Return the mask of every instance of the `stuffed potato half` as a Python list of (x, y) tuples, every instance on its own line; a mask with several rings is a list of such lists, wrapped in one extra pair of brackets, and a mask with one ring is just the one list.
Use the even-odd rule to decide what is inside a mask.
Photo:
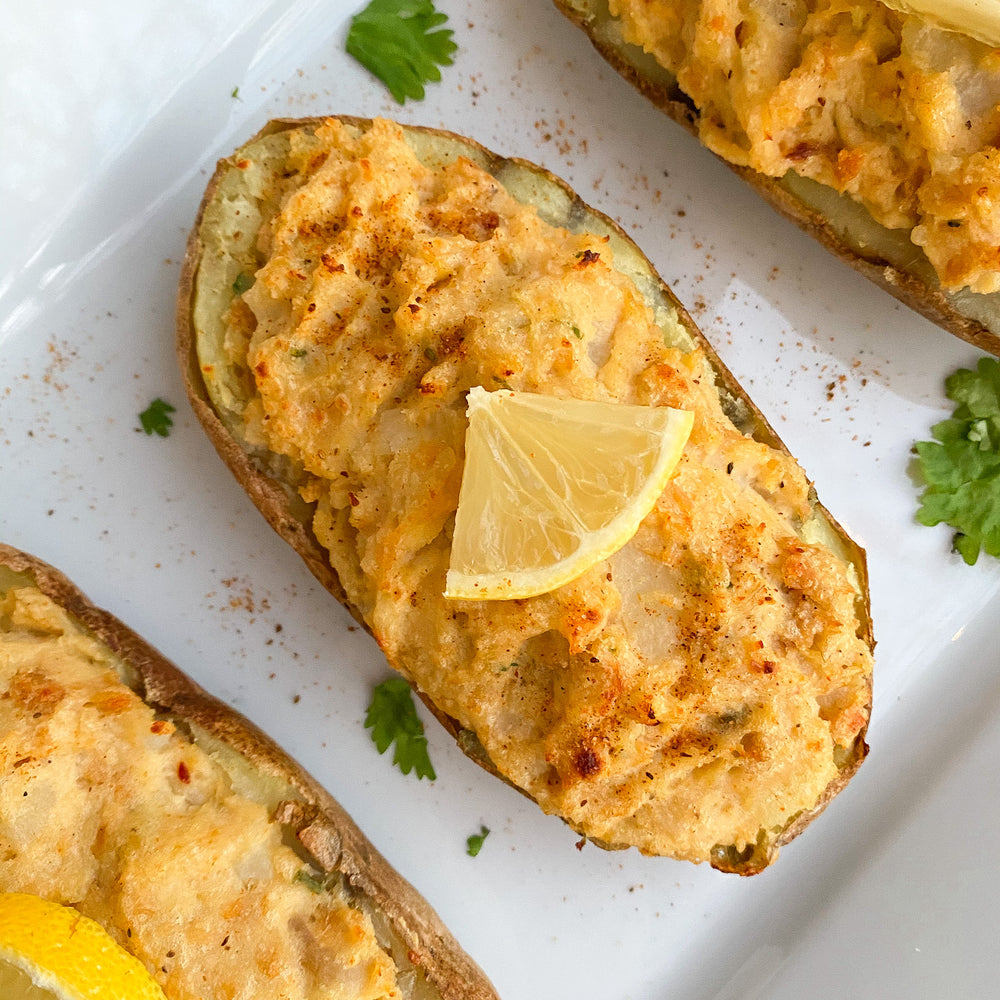
[(794, 4), (640, 3), (617, 0), (554, 0), (556, 7), (584, 31), (600, 54), (628, 81), (723, 160), (777, 210), (866, 277), (941, 327), (982, 349), (1000, 355), (1000, 242), (993, 207), (1000, 185), (996, 136), (1000, 121), (1000, 69), (995, 50), (972, 37), (874, 0), (811, 0)]
[[(532, 164), (495, 155), (469, 139), (437, 130), (346, 117), (274, 122), (217, 166), (193, 228), (178, 303), (178, 351), (192, 406), (219, 452), (271, 525), (296, 548), (318, 579), (350, 608), (469, 756), (599, 845), (677, 857), (748, 875), (765, 867), (847, 782), (863, 759), (871, 693), (872, 645), (864, 554), (822, 507), (805, 475), (634, 243), (552, 174)], [(526, 601), (448, 601), (443, 593), (463, 455), (466, 392), (474, 385), (692, 409), (696, 423), (677, 472), (631, 543), (570, 584)]]
[(115, 617), (96, 606), (60, 571), (25, 552), (0, 544), (0, 870), (0, 891), (32, 893), (76, 908), (102, 925), (124, 948), (145, 963), (170, 1000), (194, 1000), (205, 995), (245, 998), (269, 995), (315, 1000), (328, 997), (389, 998), (495, 998), (494, 989), (423, 898), (382, 857), (338, 803), (260, 729), (208, 693)]

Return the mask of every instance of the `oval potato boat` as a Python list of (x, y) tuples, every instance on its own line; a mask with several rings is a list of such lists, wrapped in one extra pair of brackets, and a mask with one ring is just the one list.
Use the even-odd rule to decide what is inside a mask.
[(496, 998), (495, 991), (422, 896), (389, 865), (335, 800), (259, 728), (209, 694), (113, 615), (93, 605), (66, 576), (40, 559), (0, 544), (0, 845), (0, 892), (28, 892), (76, 907), (99, 923), (152, 971), (169, 1000), (189, 1000), (206, 995), (242, 998), (275, 995), (313, 1000), (333, 996), (418, 1000)]
[[(675, 857), (742, 874), (758, 872), (843, 789), (863, 759), (871, 698), (872, 638), (864, 554), (822, 507), (803, 472), (635, 244), (553, 175), (532, 163), (497, 156), (469, 139), (438, 130), (347, 117), (273, 122), (217, 166), (192, 231), (178, 299), (178, 352), (192, 407), (218, 451), (273, 528), (298, 551), (317, 578), (371, 631), (387, 656), (471, 758), (600, 846)], [(672, 480), (631, 542), (579, 578), (547, 594), (521, 600), (453, 601), (443, 596), (463, 461), (466, 392), (474, 385), (693, 410), (695, 426)]]
[[(990, 46), (936, 27), (919, 16), (888, 10), (878, 0), (855, 0), (830, 6), (849, 18), (852, 6), (859, 12), (878, 9), (891, 27), (878, 26), (879, 33), (904, 33), (907, 52), (918, 52), (926, 64), (911, 76), (914, 115), (926, 109), (927, 121), (897, 122), (879, 117), (896, 99), (879, 93), (841, 112), (841, 99), (826, 99), (822, 88), (842, 85), (850, 90), (842, 103), (856, 102), (865, 85), (849, 75), (866, 63), (892, 71), (898, 38), (882, 38), (885, 49), (841, 57), (842, 38), (810, 37), (807, 43), (778, 28), (779, 13), (786, 8), (761, 4), (744, 11), (744, 21), (732, 10), (716, 19), (685, 4), (684, 27), (677, 37), (660, 25), (658, 39), (640, 46), (630, 36), (621, 17), (611, 14), (608, 0), (554, 0), (556, 7), (587, 34), (596, 49), (628, 81), (673, 119), (709, 147), (778, 212), (795, 223), (841, 259), (920, 314), (978, 348), (1000, 355), (1000, 259), (995, 240), (980, 234), (968, 248), (953, 252), (954, 261), (973, 259), (980, 281), (993, 281), (994, 291), (975, 290), (947, 277), (953, 262), (944, 261), (935, 266), (913, 236), (916, 218), (945, 259), (961, 233), (979, 230), (999, 185), (996, 100), (987, 97), (1000, 91), (996, 56)], [(720, 111), (730, 98), (722, 96), (704, 113), (705, 99), (695, 100), (680, 85), (675, 70), (653, 52), (668, 47), (677, 60), (686, 60), (698, 31), (698, 54), (711, 53), (711, 68), (702, 68), (698, 81), (721, 95), (745, 77), (738, 100), (770, 86), (787, 88), (788, 100), (774, 110), (775, 129), (791, 120), (803, 123), (798, 141), (789, 141), (777, 162), (765, 171), (749, 165), (736, 115), (720, 127)], [(936, 156), (947, 165), (919, 194), (913, 190), (922, 179), (900, 176), (898, 209), (909, 218), (879, 221), (851, 191), (866, 157), (871, 159), (870, 185), (884, 189), (899, 164), (878, 138), (904, 132), (916, 150), (924, 142), (938, 142), (935, 130), (956, 137), (960, 148), (921, 157), (932, 162)], [(745, 45), (753, 45), (759, 33), (755, 21), (775, 23), (773, 52), (761, 41), (753, 56), (768, 68), (759, 74), (769, 84), (760, 85), (749, 62), (741, 65)], [(787, 65), (790, 50), (811, 43), (816, 62)], [(801, 25), (807, 7), (799, 7), (782, 26)], [(825, 111), (830, 123), (821, 132), (813, 124)], [(772, 111), (748, 110), (739, 121), (760, 113), (761, 121)], [(653, 8), (642, 8), (654, 26), (658, 17)], [(772, 155), (761, 145), (760, 160)]]

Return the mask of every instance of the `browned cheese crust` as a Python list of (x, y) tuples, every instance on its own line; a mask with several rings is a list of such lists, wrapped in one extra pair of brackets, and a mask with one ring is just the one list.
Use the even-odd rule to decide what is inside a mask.
[[(601, 846), (665, 854), (744, 874), (758, 872), (843, 788), (865, 756), (873, 645), (864, 554), (820, 505), (803, 472), (639, 250), (609, 219), (585, 205), (563, 182), (534, 164), (502, 158), (453, 133), (351, 118), (274, 122), (217, 167), (193, 230), (178, 300), (178, 351), (192, 406), (220, 454), (272, 526), (297, 549), (320, 581), (352, 610), (469, 756)], [(696, 428), (674, 479), (632, 543), (578, 580), (549, 594), (521, 601), (448, 602), (442, 594), (461, 467), (466, 389), (504, 384), (514, 389), (694, 409)]]
[[(0, 645), (0, 663), (9, 682), (0, 696), (8, 707), (33, 697), (39, 721), (31, 739), (55, 739), (54, 719), (73, 697), (89, 697), (82, 711), (102, 720), (99, 727), (81, 720), (76, 738), (94, 739), (122, 718), (122, 741), (146, 727), (145, 741), (180, 757), (173, 780), (195, 805), (221, 779), (201, 776), (224, 773), (225, 803), (205, 828), (215, 837), (228, 815), (273, 828), (274, 845), (297, 843), (296, 853), (275, 864), (275, 871), (307, 873), (306, 905), (330, 891), (332, 910), (318, 910), (320, 944), (306, 945), (304, 962), (319, 962), (304, 980), (308, 996), (327, 997), (335, 981), (339, 990), (358, 975), (387, 977), (385, 988), (369, 978), (357, 995), (429, 1000), (437, 998), (489, 1000), (497, 994), (423, 897), (391, 867), (332, 796), (252, 722), (212, 696), (112, 614), (95, 606), (63, 573), (28, 553), (0, 544), (0, 614), (18, 615), (2, 621), (9, 643)], [(104, 924), (123, 946), (138, 950), (170, 997), (191, 997), (190, 976), (209, 978), (213, 959), (193, 941), (168, 939), (188, 926), (185, 914), (151, 910), (169, 896), (171, 873), (164, 868), (144, 883), (151, 895), (130, 906), (129, 875), (115, 863), (135, 870), (155, 844), (140, 840), (115, 861), (110, 813), (104, 813), (107, 828), (90, 847), (83, 843), (80, 866), (71, 863), (77, 848), (59, 847), (61, 863), (33, 855), (15, 805), (0, 818), (0, 839), (5, 855), (0, 877), (2, 890), (34, 892), (77, 906)], [(258, 905), (273, 934), (309, 939), (294, 915), (284, 930), (280, 921), (292, 911), (287, 889), (268, 894), (272, 912), (257, 900), (269, 863), (252, 855), (263, 850), (262, 838), (256, 839), (242, 862), (247, 899), (228, 898), (206, 882), (192, 894), (190, 860), (172, 869), (177, 901), (186, 913), (195, 898), (197, 935), (209, 937), (219, 958), (219, 981), (210, 987), (233, 997), (251, 996), (235, 985), (237, 975), (224, 961), (230, 926), (251, 925)], [(60, 775), (43, 773), (45, 761), (10, 746), (5, 735), (0, 770), (14, 794), (31, 797), (39, 787), (57, 787)], [(262, 977), (267, 988), (288, 989), (285, 976), (301, 977), (302, 968), (284, 969), (266, 934), (243, 944), (236, 962)], [(78, 804), (78, 830), (96, 829), (102, 820), (85, 811), (111, 809), (96, 782), (107, 781), (112, 789), (125, 781), (109, 762), (89, 774), (90, 796)], [(352, 967), (331, 975), (337, 960), (323, 957), (339, 936), (352, 949), (365, 938), (367, 925), (378, 939)], [(113, 750), (62, 744), (49, 750), (51, 760), (115, 760)], [(132, 821), (156, 838), (155, 857), (170, 858), (169, 832), (177, 817)], [(72, 664), (78, 648), (84, 657), (108, 657), (103, 676), (90, 679)], [(217, 869), (223, 882), (230, 857), (205, 858), (206, 872)], [(144, 810), (161, 797), (158, 780), (151, 775)], [(221, 895), (224, 920), (214, 927), (209, 913)], [(69, 642), (57, 651), (45, 653), (42, 642)], [(114, 887), (115, 904), (101, 897), (104, 884)], [(66, 615), (79, 638), (60, 626), (58, 615)], [(23, 647), (31, 665), (19, 667), (17, 656)], [(185, 822), (201, 830), (193, 808)], [(233, 828), (228, 839), (238, 844), (242, 830)], [(147, 708), (133, 706), (133, 691)], [(180, 809), (183, 795), (167, 808)], [(84, 874), (97, 861), (97, 874)], [(90, 682), (98, 693), (86, 695)], [(43, 675), (49, 661), (54, 673)]]
[[(1000, 268), (991, 207), (1000, 186), (1000, 152), (995, 148), (997, 104), (984, 96), (1000, 89), (1000, 62), (984, 45), (884, 8), (877, 0), (809, 1), (777, 29), (772, 53), (755, 34), (753, 24), (777, 18), (776, 7), (740, 3), (714, 15), (708, 3), (671, 4), (669, 27), (654, 3), (636, 6), (639, 28), (625, 22), (627, 3), (607, 0), (554, 0), (556, 7), (585, 32), (598, 52), (630, 83), (710, 149), (778, 211), (841, 259), (921, 315), (980, 349), (1000, 355)], [(740, 121), (796, 122), (800, 136), (785, 143), (752, 135), (750, 155), (732, 111), (717, 111), (736, 91), (745, 103)], [(895, 69), (908, 90), (906, 106), (885, 90)], [(957, 137), (957, 149), (929, 148), (944, 141), (935, 131)], [(642, 24), (657, 25), (658, 37), (641, 43)], [(784, 106), (762, 110), (751, 102), (780, 98)], [(682, 72), (690, 90), (705, 85), (694, 98), (677, 80)], [(769, 70), (758, 75), (748, 60), (766, 62)], [(710, 87), (715, 93), (710, 113), (703, 104)], [(880, 140), (901, 135), (900, 150)], [(789, 51), (800, 52), (802, 62), (789, 62)], [(925, 61), (914, 68), (913, 50)], [(862, 190), (867, 169), (870, 191)], [(800, 37), (794, 33), (810, 17)]]

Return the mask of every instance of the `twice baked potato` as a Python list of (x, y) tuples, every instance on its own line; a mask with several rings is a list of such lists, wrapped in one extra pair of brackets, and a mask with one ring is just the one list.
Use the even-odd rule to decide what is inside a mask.
[(1000, 222), (993, 206), (1000, 195), (1000, 58), (995, 47), (967, 34), (941, 26), (928, 15), (904, 12), (875, 0), (806, 0), (794, 4), (720, 3), (715, 0), (555, 0), (556, 6), (584, 31), (602, 56), (629, 81), (730, 166), (784, 216), (791, 219), (839, 257), (924, 316), (981, 349), (1000, 355)]
[(330, 795), (254, 725), (203, 690), (119, 620), (93, 605), (62, 573), (28, 554), (0, 544), (0, 891), (30, 893), (76, 908), (105, 927), (119, 944), (145, 964), (170, 1000), (199, 1000), (206, 996), (246, 1000), (267, 996), (316, 1000), (334, 997), (428, 1000), (495, 998), (493, 988), (422, 897), (394, 871)]
[[(601, 846), (676, 857), (746, 874), (761, 870), (844, 786), (863, 759), (871, 695), (872, 639), (864, 555), (820, 505), (805, 475), (636, 246), (613, 224), (540, 166), (497, 156), (463, 136), (379, 120), (331, 118), (273, 122), (217, 166), (192, 231), (178, 299), (178, 353), (191, 404), (215, 446), (271, 525), (294, 546), (320, 581), (351, 609), (468, 755)], [(632, 541), (577, 579), (544, 595), (518, 600), (449, 600), (443, 595), (463, 465), (467, 391), (478, 386), (691, 410), (695, 422), (680, 464)]]

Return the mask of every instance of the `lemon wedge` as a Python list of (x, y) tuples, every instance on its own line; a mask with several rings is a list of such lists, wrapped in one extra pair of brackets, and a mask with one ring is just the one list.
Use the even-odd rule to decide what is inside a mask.
[(546, 593), (574, 579), (622, 547), (634, 534), (659, 497), (678, 462), (693, 425), (693, 414), (678, 409), (572, 399), (508, 390), (489, 391), (477, 386), (468, 393), (466, 456), (444, 596), (455, 599), (515, 599)]
[(119, 946), (99, 924), (73, 909), (30, 894), (0, 893), (0, 996), (5, 1000), (165, 1000), (162, 990), (139, 961)]
[(993, 47), (1000, 47), (1000, 5), (994, 0), (884, 0), (886, 5), (902, 12), (920, 15), (944, 28), (966, 34)]

